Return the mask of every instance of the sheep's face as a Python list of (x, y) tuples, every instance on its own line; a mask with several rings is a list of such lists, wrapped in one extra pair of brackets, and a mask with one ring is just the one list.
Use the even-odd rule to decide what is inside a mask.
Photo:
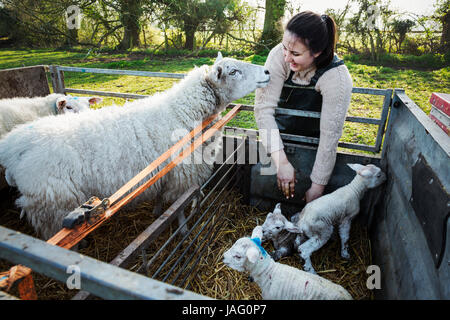
[(211, 68), (207, 77), (216, 89), (216, 91), (221, 97), (225, 104), (227, 104), (235, 100), (243, 97), (259, 88), (265, 87), (270, 82), (270, 76), (268, 71), (262, 66), (252, 64), (240, 61), (230, 58), (222, 58), (220, 52), (214, 64)]
[(300, 233), (300, 229), (291, 222), (282, 214), (281, 210), (280, 203), (278, 203), (272, 212), (268, 214), (264, 223), (262, 226), (262, 230), (263, 234), (262, 241), (273, 240), (278, 237), (279, 234), (285, 230), (289, 232)]
[(73, 113), (77, 113), (85, 111), (90, 109), (90, 105), (98, 103), (102, 101), (102, 98), (96, 97), (79, 97), (65, 96), (57, 99), (56, 103), (58, 114)]
[(233, 269), (241, 272), (248, 270), (248, 264), (254, 264), (257, 260), (263, 258), (259, 250), (253, 242), (248, 238), (239, 238), (234, 244), (231, 248), (224, 253), (223, 263)]
[(364, 178), (365, 183), (368, 188), (373, 188), (377, 187), (386, 181), (386, 176), (384, 172), (378, 167), (372, 164), (369, 164), (365, 166), (358, 164), (348, 164), (351, 168), (357, 172), (357, 174)]

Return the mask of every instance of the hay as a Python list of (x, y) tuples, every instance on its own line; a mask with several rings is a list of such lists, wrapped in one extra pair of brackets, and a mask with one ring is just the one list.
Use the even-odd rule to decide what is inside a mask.
[[(222, 198), (211, 207), (218, 210), (214, 216), (208, 214), (199, 222), (194, 231), (154, 279), (162, 280), (166, 277), (165, 281), (216, 299), (251, 300), (261, 299), (261, 292), (256, 283), (248, 281), (248, 274), (235, 271), (222, 263), (223, 254), (240, 237), (249, 236), (253, 228), (264, 221), (267, 213), (251, 206), (243, 205), (241, 200), (242, 196), (233, 190), (226, 198)], [(371, 263), (370, 243), (366, 229), (354, 222), (352, 227), (349, 245), (350, 261), (340, 258), (340, 242), (331, 240), (312, 256), (312, 262), (319, 275), (341, 285), (348, 290), (354, 299), (373, 299), (373, 293), (366, 286), (367, 275), (366, 270)], [(144, 203), (133, 209), (124, 209), (89, 236), (89, 246), (78, 252), (108, 263), (156, 219), (151, 213), (153, 209), (153, 203)], [(76, 294), (78, 290), (69, 290), (64, 284), (33, 272), (38, 298), (44, 300), (69, 299)], [(13, 208), (9, 208), (0, 214), (0, 225), (34, 236), (33, 229), (24, 221), (18, 220), (19, 212)], [(176, 221), (155, 241), (146, 249), (145, 260), (149, 261), (173, 233), (177, 227)], [(180, 241), (182, 236), (177, 235), (160, 256), (156, 258), (147, 274), (151, 277)], [(280, 262), (302, 269), (302, 265), (297, 256), (281, 258)], [(174, 263), (191, 242), (194, 243), (171, 274), (167, 276)], [(143, 256), (138, 256), (129, 269), (136, 272), (141, 267)], [(0, 260), (0, 271), (5, 271), (11, 267), (10, 263)], [(217, 222), (216, 226), (210, 231), (210, 225), (204, 225), (210, 216), (212, 222)], [(204, 209), (201, 209), (188, 224), (190, 228)], [(199, 250), (190, 262), (185, 262), (195, 249)], [(273, 250), (271, 244), (265, 242), (264, 246), (268, 252)], [(205, 228), (198, 238), (194, 240), (195, 235), (201, 227)], [(208, 206), (214, 197), (213, 195), (204, 207)], [(200, 260), (196, 261), (202, 251)], [(174, 279), (179, 271), (178, 279)], [(186, 281), (180, 286), (185, 277)]]

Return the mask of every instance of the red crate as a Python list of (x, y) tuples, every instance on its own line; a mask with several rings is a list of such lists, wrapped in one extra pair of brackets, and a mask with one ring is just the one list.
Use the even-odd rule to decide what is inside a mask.
[(431, 105), (435, 107), (444, 113), (448, 116), (450, 116), (450, 94), (442, 93), (432, 93), (432, 94), (429, 101)]
[(430, 112), (429, 117), (443, 130), (448, 134), (446, 135), (450, 135), (450, 117), (443, 112), (439, 109), (433, 106)]

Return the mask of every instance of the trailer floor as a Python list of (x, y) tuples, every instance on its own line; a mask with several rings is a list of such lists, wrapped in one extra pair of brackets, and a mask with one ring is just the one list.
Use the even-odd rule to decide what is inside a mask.
[[(196, 273), (187, 285), (189, 290), (218, 299), (261, 299), (261, 293), (259, 288), (255, 283), (248, 281), (248, 275), (230, 269), (222, 263), (223, 254), (238, 238), (250, 235), (253, 228), (258, 224), (262, 224), (268, 212), (261, 212), (256, 208), (242, 204), (240, 194), (233, 191), (229, 197), (220, 205), (226, 209), (226, 220), (214, 240), (207, 249), (197, 266)], [(351, 258), (348, 262), (340, 257), (339, 241), (331, 240), (322, 248), (312, 256), (312, 262), (319, 275), (341, 285), (348, 290), (354, 299), (362, 300), (373, 299), (373, 292), (365, 287), (368, 275), (366, 271), (371, 262), (370, 242), (366, 228), (354, 222), (352, 226), (349, 246)], [(157, 218), (151, 214), (153, 207), (153, 203), (142, 203), (137, 208), (123, 210), (107, 222), (95, 232), (88, 236), (88, 246), (78, 252), (108, 263), (118, 254)], [(17, 194), (12, 190), (1, 193), (0, 204), (0, 225), (36, 237), (34, 230), (25, 220), (19, 220), (20, 210), (14, 207), (13, 200)], [(71, 299), (79, 290), (70, 290), (62, 283), (39, 274), (33, 273), (38, 299), (43, 300), (58, 300)], [(155, 241), (146, 249), (149, 259), (152, 253), (161, 247), (177, 226), (176, 221)], [(302, 265), (297, 256), (283, 258), (279, 262), (302, 269)], [(6, 271), (13, 265), (7, 261), (0, 259), (0, 271)], [(141, 262), (139, 256), (129, 269), (134, 272), (140, 267)], [(274, 248), (268, 243), (264, 243), (265, 249), (269, 252)], [(17, 296), (17, 288), (12, 288), (10, 293)], [(165, 274), (162, 273), (155, 278), (161, 280)], [(173, 246), (167, 248), (168, 251), (175, 247), (176, 240)]]

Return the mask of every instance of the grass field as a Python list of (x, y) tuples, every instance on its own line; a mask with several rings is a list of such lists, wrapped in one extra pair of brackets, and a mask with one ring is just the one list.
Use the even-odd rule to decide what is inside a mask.
[[(383, 89), (394, 88), (403, 88), (408, 96), (412, 98), (423, 111), (429, 114), (430, 108), (428, 101), (432, 92), (450, 92), (450, 67), (433, 58), (433, 63), (427, 66), (422, 59), (403, 59), (399, 57), (392, 59), (384, 59), (377, 65), (365, 61), (356, 56), (345, 56), (344, 59), (352, 77), (354, 87), (379, 88)], [(99, 68), (122, 69), (178, 73), (186, 73), (193, 68), (205, 64), (213, 64), (215, 58), (205, 57), (151, 57), (144, 54), (102, 54), (88, 55), (86, 51), (67, 51), (47, 49), (25, 50), (9, 50), (1, 49), (0, 54), (0, 69), (45, 64)], [(170, 88), (176, 80), (161, 78), (153, 78), (113, 75), (65, 72), (65, 86), (71, 88), (143, 94), (150, 95)], [(382, 97), (354, 93), (348, 115), (380, 118)], [(346, 123), (341, 141), (374, 145), (377, 130), (377, 126), (352, 123)], [(252, 112), (242, 112), (230, 125), (247, 128), (257, 128), (254, 119)], [(260, 64), (264, 63), (266, 57), (254, 56), (236, 58)], [(106, 98), (99, 108), (113, 103), (124, 104), (124, 99)], [(254, 93), (236, 102), (254, 105)]]

